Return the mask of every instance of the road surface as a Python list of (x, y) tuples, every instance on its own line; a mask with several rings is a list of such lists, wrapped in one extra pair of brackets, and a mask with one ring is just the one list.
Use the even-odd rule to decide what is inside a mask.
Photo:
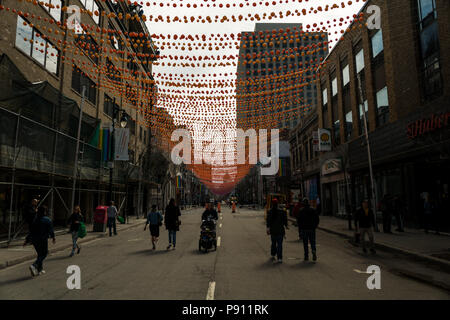
[[(353, 246), (345, 239), (321, 231), (317, 231), (318, 259), (316, 263), (303, 261), (303, 248), (298, 239), (298, 232), (294, 226), (290, 226), (284, 244), (284, 260), (282, 264), (273, 264), (270, 260), (270, 241), (265, 232), (264, 216), (263, 211), (240, 209), (233, 215), (230, 208), (222, 205), (222, 213), (218, 222), (218, 250), (205, 253), (198, 252), (198, 244), (201, 209), (194, 209), (183, 212), (181, 230), (177, 234), (177, 249), (167, 251), (168, 237), (165, 229), (161, 227), (161, 237), (156, 251), (151, 251), (151, 243), (148, 229), (144, 233), (142, 225), (122, 232), (118, 236), (99, 238), (82, 245), (81, 254), (69, 257), (70, 250), (56, 253), (48, 257), (43, 264), (47, 274), (32, 278), (28, 269), (30, 261), (0, 271), (0, 299), (165, 299), (174, 300), (197, 299), (264, 299), (449, 299), (448, 292), (430, 285), (397, 275), (389, 270), (403, 263), (389, 253), (379, 252), (375, 255), (363, 255), (360, 249)], [(381, 289), (368, 290), (366, 283), (369, 274), (365, 273), (368, 265), (378, 265), (381, 269)], [(69, 276), (66, 272), (69, 265), (78, 265), (81, 271), (81, 289), (68, 290), (66, 283)]]

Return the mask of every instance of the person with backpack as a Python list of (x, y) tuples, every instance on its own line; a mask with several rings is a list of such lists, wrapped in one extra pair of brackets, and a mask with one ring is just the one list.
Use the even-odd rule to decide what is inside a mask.
[(173, 249), (175, 249), (176, 245), (176, 232), (179, 231), (179, 226), (181, 223), (179, 219), (181, 215), (181, 213), (179, 208), (175, 203), (175, 199), (171, 198), (165, 210), (165, 218), (164, 218), (166, 229), (168, 230), (169, 240), (169, 244), (167, 248), (168, 251), (173, 245)]
[(48, 211), (46, 206), (42, 206), (38, 208), (37, 213), (31, 225), (30, 231), (25, 240), (24, 246), (29, 243), (33, 244), (37, 254), (37, 259), (29, 268), (32, 276), (36, 276), (41, 274), (45, 274), (45, 270), (43, 268), (43, 262), (48, 254), (48, 239), (52, 237), (54, 245), (56, 242), (52, 221), (46, 216)]
[(316, 229), (319, 224), (319, 217), (315, 209), (311, 208), (308, 199), (304, 198), (302, 202), (304, 207), (300, 211), (297, 217), (297, 223), (299, 231), (303, 240), (304, 252), (304, 260), (307, 261), (309, 260), (309, 243), (311, 246), (312, 255), (313, 257), (313, 261), (317, 261), (316, 248)]
[(274, 263), (282, 263), (282, 251), (283, 239), (285, 235), (285, 228), (288, 229), (288, 222), (286, 213), (278, 208), (278, 201), (275, 197), (272, 201), (272, 207), (269, 211), (267, 215), (267, 219), (266, 223), (267, 229), (267, 234), (271, 236), (271, 258)]
[(84, 223), (84, 218), (82, 214), (81, 215), (81, 210), (79, 205), (78, 205), (74, 207), (74, 211), (68, 220), (68, 224), (70, 224), (70, 228), (69, 232), (70, 232), (72, 236), (72, 240), (73, 244), (71, 254), (68, 256), (73, 257), (76, 249), (77, 249), (77, 254), (79, 254), (81, 249), (81, 248), (77, 243), (79, 236), (80, 227), (81, 223)]
[(162, 214), (158, 211), (156, 210), (157, 206), (156, 205), (152, 205), (152, 209), (151, 210), (148, 214), (146, 223), (144, 227), (144, 232), (146, 229), (147, 225), (151, 225), (150, 226), (149, 228), (152, 241), (152, 250), (156, 250), (156, 243), (158, 242), (159, 236), (160, 234), (159, 229), (162, 224), (163, 218)]

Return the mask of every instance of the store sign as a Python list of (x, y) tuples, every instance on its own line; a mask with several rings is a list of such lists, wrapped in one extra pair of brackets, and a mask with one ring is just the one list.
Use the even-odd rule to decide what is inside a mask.
[(446, 127), (449, 125), (450, 112), (446, 112), (448, 113), (443, 113), (438, 115), (432, 114), (430, 118), (420, 119), (407, 125), (407, 134), (408, 138), (413, 139), (426, 133), (434, 131), (441, 128)]
[(318, 129), (319, 149), (319, 151), (331, 151), (331, 145), (332, 147), (331, 140), (331, 131), (327, 129), (321, 128), (319, 129)]
[(313, 130), (312, 135), (313, 141), (312, 139), (313, 146), (313, 150), (314, 152), (318, 152), (319, 150), (319, 136), (318, 131), (314, 131)]
[(341, 171), (342, 165), (341, 159), (329, 159), (325, 161), (322, 166), (322, 175), (325, 175)]

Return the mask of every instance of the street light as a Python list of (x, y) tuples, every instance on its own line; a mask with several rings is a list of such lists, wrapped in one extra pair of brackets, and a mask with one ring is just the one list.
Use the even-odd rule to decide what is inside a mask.
[(114, 137), (115, 125), (115, 121), (118, 115), (122, 115), (120, 117), (120, 126), (124, 129), (127, 125), (129, 117), (125, 110), (120, 109), (120, 107), (117, 107), (115, 101), (115, 97), (113, 100), (113, 109), (112, 126), (111, 143), (111, 147), (113, 158), (110, 165), (110, 171), (109, 192), (109, 201), (113, 200), (113, 174), (114, 152)]

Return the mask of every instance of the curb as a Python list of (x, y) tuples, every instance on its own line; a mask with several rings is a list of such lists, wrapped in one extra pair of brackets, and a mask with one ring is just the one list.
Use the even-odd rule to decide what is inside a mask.
[[(382, 243), (375, 243), (375, 248), (379, 249), (393, 253), (398, 253), (403, 254), (415, 259), (415, 260), (430, 263), (440, 267), (444, 271), (450, 273), (450, 262), (445, 261), (445, 260), (426, 255), (400, 248), (391, 245), (387, 245)], [(328, 233), (334, 234), (352, 240), (354, 237), (345, 233), (322, 227), (318, 227), (318, 229), (324, 231)], [(296, 222), (291, 218), (288, 219), (292, 222)]]
[[(415, 260), (431, 264), (438, 266), (444, 271), (450, 273), (450, 263), (444, 260), (403, 249), (394, 246), (390, 246), (383, 244), (375, 243), (375, 248), (393, 253), (399, 253), (407, 256)], [(404, 270), (398, 269), (392, 269), (390, 271), (399, 275), (430, 285), (437, 287), (446, 291), (450, 291), (450, 286), (447, 284), (440, 281), (436, 280), (429, 276)], [(322, 227), (318, 227), (318, 229), (328, 233), (340, 236), (350, 240), (354, 238), (347, 234), (330, 229)], [(296, 224), (295, 220), (289, 217), (288, 220)]]
[[(0, 270), (15, 265), (22, 263), (26, 261), (33, 260), (34, 260), (36, 256), (34, 253), (26, 256), (25, 256), (4, 262), (0, 263)], [(91, 233), (90, 238), (79, 239), (78, 243), (85, 243), (96, 239), (99, 238), (105, 237), (107, 233), (106, 232), (104, 233), (96, 234), (92, 234)], [(58, 252), (72, 247), (71, 243), (66, 245), (62, 246), (48, 250), (49, 254)], [(138, 227), (146, 222), (144, 221), (127, 226), (123, 227), (120, 231), (125, 231), (134, 227)]]

